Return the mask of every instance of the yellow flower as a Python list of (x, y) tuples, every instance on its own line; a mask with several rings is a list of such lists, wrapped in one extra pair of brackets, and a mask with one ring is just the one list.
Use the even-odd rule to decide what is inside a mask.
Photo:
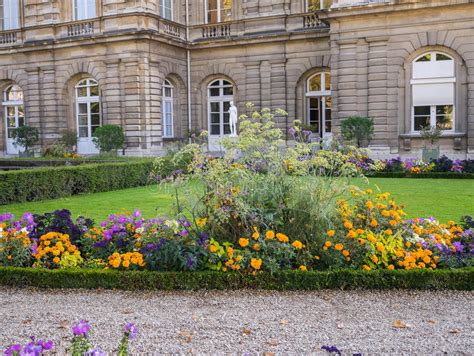
[(207, 218), (198, 218), (196, 221), (196, 223), (198, 227), (202, 227), (206, 225), (207, 223)]
[(256, 251), (260, 251), (261, 247), (259, 243), (255, 243), (253, 246), (253, 249)]
[(339, 243), (337, 244), (336, 244), (334, 248), (338, 251), (342, 251), (344, 247), (343, 244)]
[(242, 247), (247, 247), (249, 244), (249, 240), (245, 238), (240, 238), (239, 241), (239, 245)]
[(307, 271), (307, 267), (303, 265), (302, 264), (299, 268), (300, 271), (305, 272)]
[(212, 243), (209, 247), (211, 253), (216, 253), (218, 250), (217, 246), (213, 244)]
[(389, 270), (394, 270), (395, 268), (393, 264), (391, 264), (386, 268)]
[(267, 230), (265, 237), (266, 235), (266, 239), (271, 240), (273, 240), (275, 237), (275, 232), (271, 230), (269, 230), (268, 232)]
[(254, 233), (252, 234), (252, 238), (256, 240), (258, 240), (260, 236), (259, 232), (258, 231), (257, 227), (253, 227)]
[(59, 264), (60, 260), (60, 258), (59, 257), (55, 257), (53, 260), (54, 263)]
[(276, 236), (278, 240), (279, 241), (283, 243), (285, 243), (289, 242), (289, 240), (288, 236), (285, 236), (287, 235), (281, 233), (277, 233)]
[(372, 262), (377, 263), (379, 260), (377, 256), (376, 255), (372, 255), (371, 258)]
[(356, 231), (352, 230), (351, 230), (347, 233), (346, 237), (349, 238), (353, 238), (357, 237), (357, 235)]
[(343, 250), (342, 253), (344, 257), (348, 257), (350, 253), (348, 250)]
[(391, 226), (395, 226), (399, 223), (395, 220), (390, 220), (389, 222)]
[(251, 267), (255, 269), (256, 270), (260, 270), (261, 268), (262, 263), (262, 259), (258, 259), (252, 258), (251, 261)]
[(295, 249), (299, 249), (298, 250), (303, 248), (305, 246), (298, 240), (297, 240), (293, 242), (292, 245)]
[(327, 248), (331, 247), (332, 243), (330, 241), (326, 241), (324, 246)]
[(389, 236), (393, 234), (393, 231), (390, 229), (386, 229), (384, 233), (387, 235), (389, 235)]
[(370, 201), (367, 201), (366, 206), (369, 210), (372, 210), (374, 208), (374, 204)]
[(384, 245), (382, 243), (378, 242), (376, 245), (376, 247), (379, 252), (383, 252), (385, 249)]
[(373, 227), (377, 227), (378, 225), (378, 223), (376, 219), (372, 219), (370, 224), (372, 228)]
[(406, 245), (407, 248), (410, 248), (411, 246), (412, 245), (410, 241), (407, 241), (405, 245)]
[(335, 230), (329, 230), (328, 229), (327, 234), (329, 237), (333, 237), (335, 234)]
[(371, 269), (371, 267), (367, 265), (363, 265), (362, 268), (367, 271), (370, 271)]
[(128, 260), (124, 260), (122, 264), (124, 268), (128, 268), (130, 266), (130, 262)]
[(382, 216), (386, 217), (390, 216), (390, 212), (386, 210), (383, 210), (382, 212)]
[(320, 260), (320, 256), (316, 256), (318, 255), (314, 256), (315, 260)]

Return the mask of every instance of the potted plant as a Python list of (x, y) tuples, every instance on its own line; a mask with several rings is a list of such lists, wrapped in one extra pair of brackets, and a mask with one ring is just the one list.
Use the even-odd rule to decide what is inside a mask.
[(39, 140), (39, 132), (37, 128), (25, 125), (12, 130), (12, 137), (14, 141), (13, 144), (16, 148), (22, 147), (24, 150), (23, 152), (19, 152), (19, 157), (31, 157), (35, 154), (30, 150), (35, 144), (37, 144)]
[(422, 151), (422, 160), (425, 162), (430, 162), (439, 158), (440, 154), (440, 150), (439, 146), (434, 146), (439, 140), (442, 134), (442, 130), (435, 126), (424, 126), (421, 130), (420, 135), (425, 142), (425, 146)]

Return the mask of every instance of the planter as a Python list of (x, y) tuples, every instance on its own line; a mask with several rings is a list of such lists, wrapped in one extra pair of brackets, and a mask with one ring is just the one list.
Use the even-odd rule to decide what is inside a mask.
[(423, 148), (422, 153), (422, 159), (423, 161), (428, 163), (432, 161), (433, 160), (438, 159), (440, 155), (440, 151), (439, 147), (435, 147), (437, 148)]

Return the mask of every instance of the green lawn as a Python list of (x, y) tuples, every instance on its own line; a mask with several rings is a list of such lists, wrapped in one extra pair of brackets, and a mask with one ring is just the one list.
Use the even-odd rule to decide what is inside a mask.
[[(474, 215), (474, 180), (438, 179), (404, 179), (374, 178), (370, 180), (370, 188), (379, 188), (382, 192), (389, 191), (396, 198), (397, 202), (406, 206), (406, 210), (410, 217), (418, 216), (423, 217), (434, 216), (442, 221), (453, 220), (458, 221), (462, 215)], [(118, 212), (123, 208), (130, 210), (137, 208), (141, 210), (146, 217), (152, 217), (158, 215), (173, 214), (172, 209), (174, 201), (171, 188), (153, 186), (143, 187), (102, 193), (82, 195), (54, 200), (10, 205), (0, 207), (0, 213), (11, 212), (18, 216), (27, 211), (34, 213), (41, 213), (65, 208), (71, 210), (74, 216), (82, 215), (93, 218), (98, 222), (112, 213)], [(354, 179), (353, 183), (363, 187), (368, 187), (359, 179)], [(189, 190), (186, 190), (182, 196), (189, 196)], [(190, 189), (196, 189), (192, 185)]]

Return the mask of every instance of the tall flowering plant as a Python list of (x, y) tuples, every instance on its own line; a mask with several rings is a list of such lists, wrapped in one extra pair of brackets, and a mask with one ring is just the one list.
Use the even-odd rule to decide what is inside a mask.
[(5, 214), (0, 215), (0, 265), (18, 267), (30, 267), (32, 262), (32, 252), (34, 252), (36, 247), (34, 243), (29, 237), (30, 232), (33, 230), (35, 225), (33, 220), (33, 216), (29, 213), (25, 213), (20, 220), (15, 220), (13, 214)]

